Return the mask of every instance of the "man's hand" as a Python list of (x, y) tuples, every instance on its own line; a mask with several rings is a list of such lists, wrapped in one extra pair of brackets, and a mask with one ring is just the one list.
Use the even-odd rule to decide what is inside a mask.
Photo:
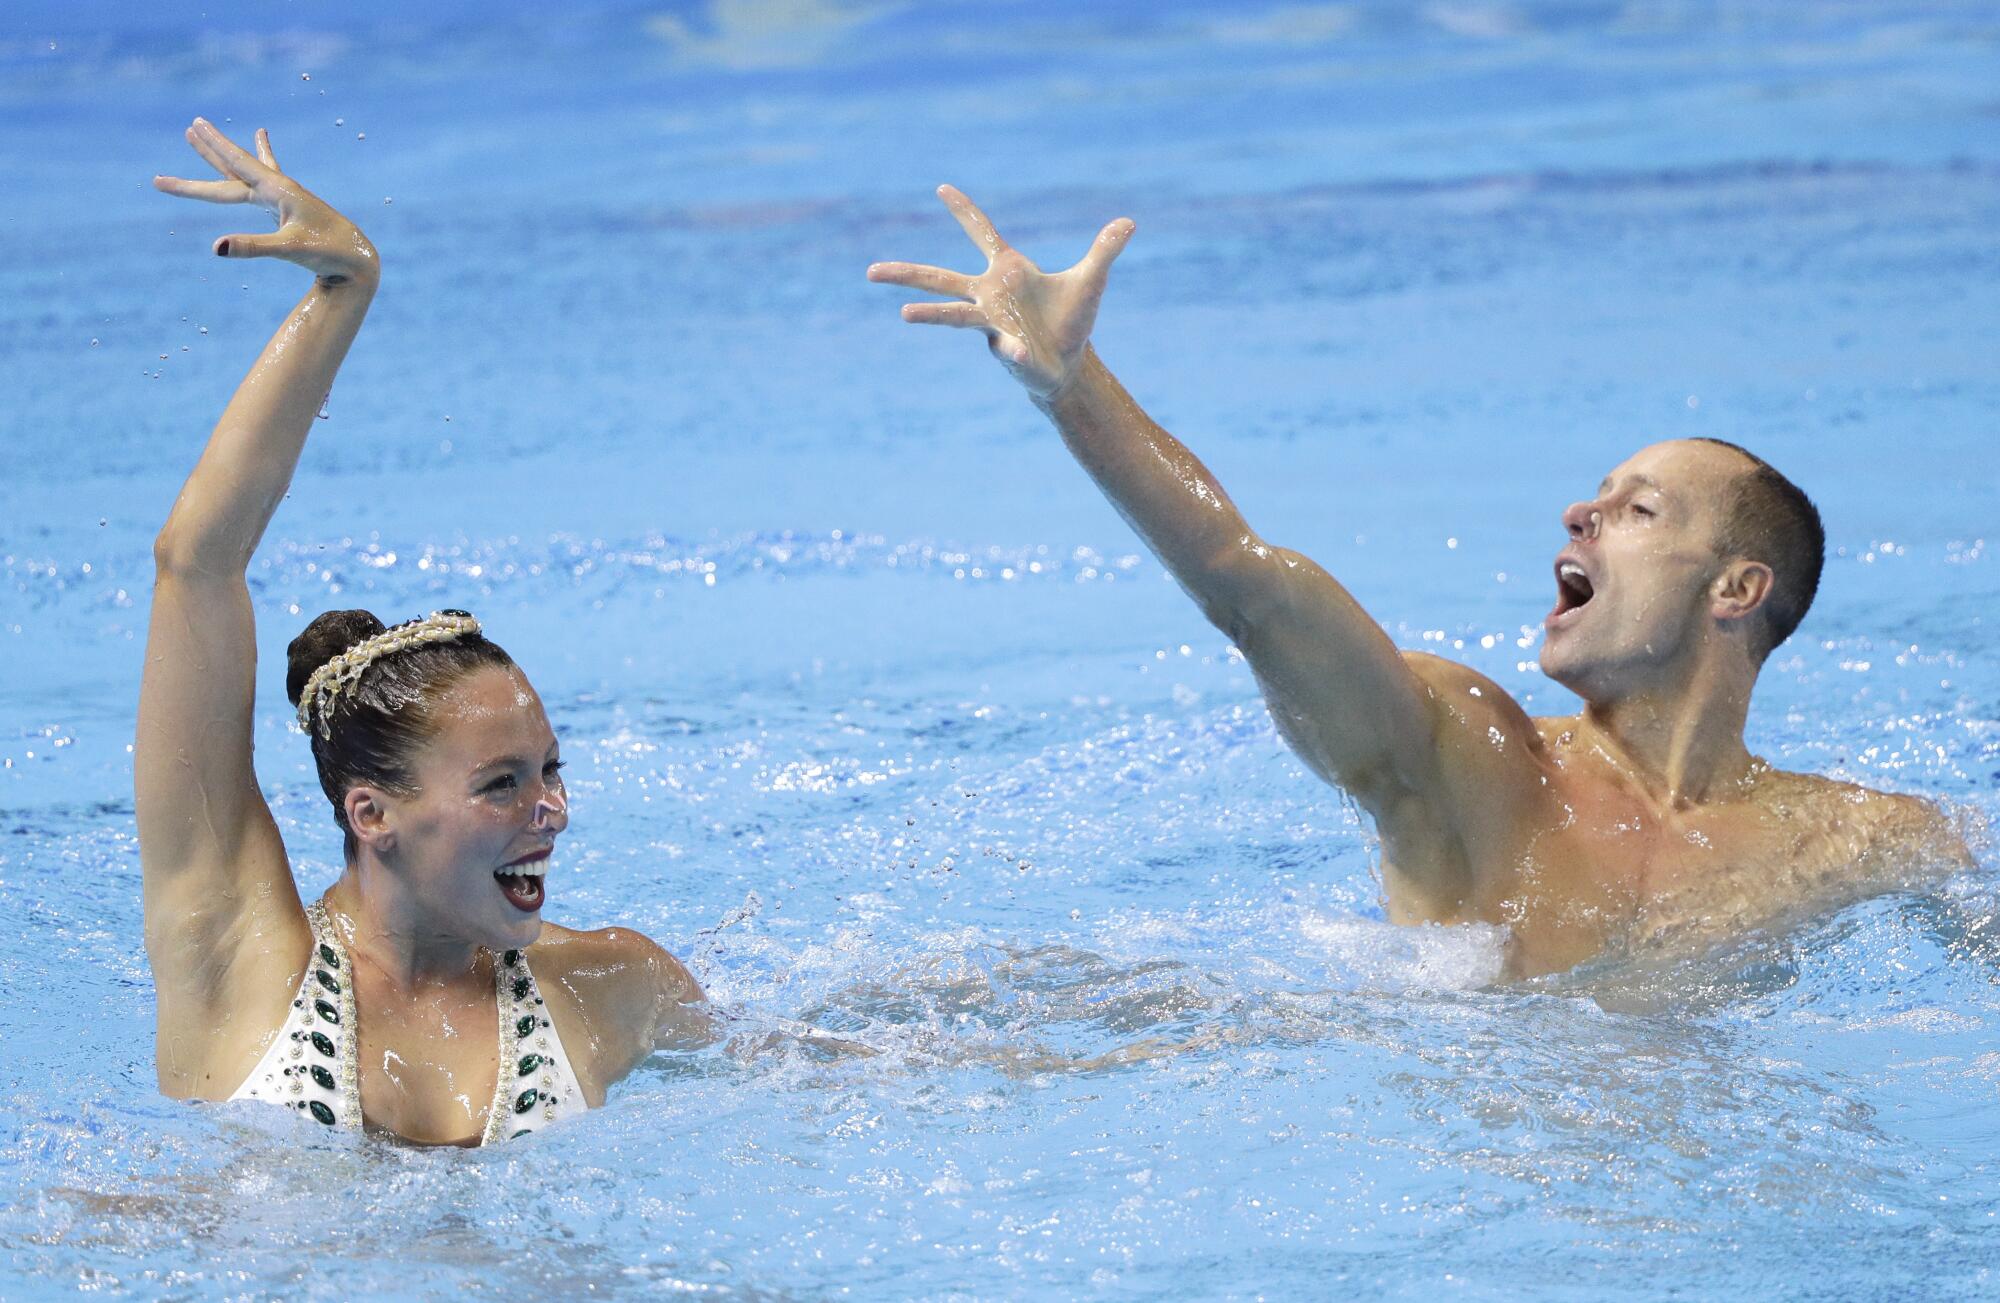
[(1001, 238), (986, 215), (957, 189), (946, 184), (937, 193), (987, 259), (986, 272), (975, 276), (919, 264), (884, 262), (869, 266), (867, 278), (961, 300), (953, 303), (912, 303), (901, 309), (904, 321), (982, 330), (992, 352), (1038, 401), (1052, 401), (1078, 374), (1111, 266), (1135, 230), (1135, 222), (1123, 217), (1104, 226), (1083, 258), (1064, 272), (1044, 273)]
[(166, 176), (156, 176), (153, 183), (161, 192), (213, 203), (257, 205), (274, 215), (279, 228), (270, 234), (231, 234), (216, 239), (213, 248), (218, 257), (273, 257), (303, 265), (328, 285), (359, 281), (372, 285), (379, 279), (379, 258), (373, 246), (355, 225), (279, 169), (264, 129), (256, 131), (256, 156), (241, 149), (205, 119), (197, 118), (185, 134), (190, 144), (222, 177), (218, 180), (192, 180)]

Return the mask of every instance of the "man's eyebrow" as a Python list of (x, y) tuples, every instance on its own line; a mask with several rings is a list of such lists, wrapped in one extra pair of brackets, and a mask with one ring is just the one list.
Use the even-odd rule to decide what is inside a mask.
[[(1628, 482), (1637, 486), (1649, 488), (1663, 493), (1667, 490), (1651, 477), (1642, 473), (1633, 473), (1627, 477)], [(1607, 476), (1599, 485), (1598, 492), (1601, 497), (1612, 488), (1613, 480)]]

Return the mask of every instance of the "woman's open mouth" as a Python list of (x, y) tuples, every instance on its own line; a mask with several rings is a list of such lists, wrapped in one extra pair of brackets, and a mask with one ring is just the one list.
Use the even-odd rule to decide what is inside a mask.
[(545, 899), (544, 876), (548, 865), (550, 852), (545, 850), (535, 855), (502, 867), (494, 875), (509, 903), (523, 912), (533, 912), (540, 909)]

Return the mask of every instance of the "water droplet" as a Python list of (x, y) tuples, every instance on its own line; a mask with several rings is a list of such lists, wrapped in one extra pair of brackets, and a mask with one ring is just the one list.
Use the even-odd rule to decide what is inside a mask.
[(384, 197), (383, 202), (384, 206), (393, 205), (393, 198), (389, 197)]
[(345, 126), (345, 121), (344, 117), (337, 117), (334, 122), (335, 127)]
[(209, 332), (207, 326), (201, 326), (199, 329), (199, 333), (205, 335)]
[(1700, 404), (1699, 396), (1691, 394), (1686, 397), (1685, 404), (1691, 410), (1699, 408)]
[(301, 80), (304, 82), (311, 82), (311, 77), (310, 73), (301, 73)]
[(90, 346), (95, 347), (99, 346), (100, 341), (94, 337), (90, 341)]
[(358, 141), (366, 140), (366, 132), (359, 132), (356, 137)]

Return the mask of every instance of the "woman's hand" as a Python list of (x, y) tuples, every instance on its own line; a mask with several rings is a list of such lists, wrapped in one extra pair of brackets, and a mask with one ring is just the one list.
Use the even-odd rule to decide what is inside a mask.
[(216, 203), (253, 203), (275, 216), (279, 229), (270, 234), (235, 234), (219, 237), (212, 246), (217, 256), (239, 258), (274, 257), (299, 264), (314, 272), (324, 286), (358, 282), (372, 286), (379, 281), (379, 260), (375, 248), (352, 222), (279, 170), (265, 130), (255, 133), (256, 156), (244, 151), (205, 119), (196, 118), (185, 136), (200, 155), (222, 175), (220, 180), (193, 180), (156, 175), (153, 185), (165, 193)]
[(868, 268), (868, 279), (961, 299), (956, 303), (912, 303), (901, 309), (904, 321), (982, 330), (992, 352), (1037, 400), (1050, 401), (1063, 390), (1079, 370), (1111, 266), (1136, 228), (1130, 219), (1120, 218), (1103, 227), (1083, 259), (1065, 271), (1046, 274), (1002, 239), (984, 213), (963, 194), (949, 185), (939, 187), (938, 195), (989, 261), (985, 273), (973, 276), (931, 266), (894, 262), (877, 263)]

